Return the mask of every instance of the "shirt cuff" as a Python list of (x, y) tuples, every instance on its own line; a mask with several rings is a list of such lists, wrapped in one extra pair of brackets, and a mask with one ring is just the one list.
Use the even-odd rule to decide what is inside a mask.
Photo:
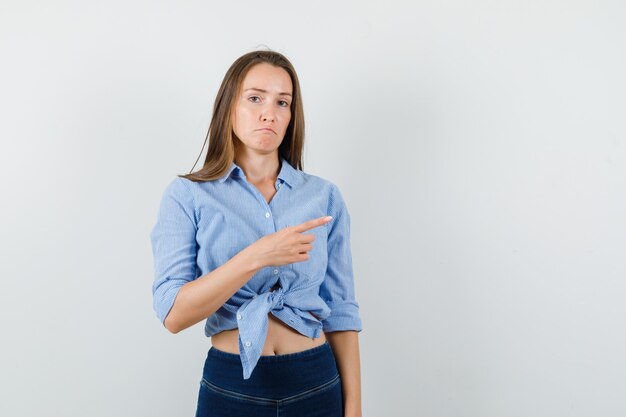
[(359, 304), (355, 301), (326, 301), (331, 310), (330, 314), (326, 319), (322, 320), (323, 330), (325, 332), (330, 332), (346, 330), (354, 330), (358, 332), (362, 331), (362, 323), (359, 314)]

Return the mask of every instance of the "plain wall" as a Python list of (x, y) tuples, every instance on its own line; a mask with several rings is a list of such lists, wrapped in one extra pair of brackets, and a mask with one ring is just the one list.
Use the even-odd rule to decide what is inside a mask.
[(243, 53), (268, 46), (291, 59), (301, 79), (306, 120), (305, 171), (337, 183), (351, 212), (354, 271), (364, 328), (360, 335), (364, 416), (493, 417), (626, 416), (626, 281), (626, 151), (625, 144), (626, 4), (622, 1), (499, 1), (239, 2), (173, 1), (45, 2), (1, 0), (0, 5), (0, 173), (2, 177), (1, 292), (0, 414), (4, 416), (193, 416), (203, 363), (210, 344), (201, 323), (174, 336), (162, 327), (152, 309), (153, 262), (149, 239), (163, 188), (175, 175), (189, 172), (202, 147), (216, 92), (229, 65)]

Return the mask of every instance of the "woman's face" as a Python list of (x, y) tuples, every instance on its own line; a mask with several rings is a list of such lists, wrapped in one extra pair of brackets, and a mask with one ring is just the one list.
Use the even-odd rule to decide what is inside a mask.
[(260, 63), (250, 68), (242, 83), (241, 95), (235, 98), (233, 120), (233, 129), (235, 134), (247, 147), (260, 153), (270, 153), (275, 151), (279, 146), (285, 134), (291, 118), (292, 84), (289, 74), (283, 69), (266, 63)]

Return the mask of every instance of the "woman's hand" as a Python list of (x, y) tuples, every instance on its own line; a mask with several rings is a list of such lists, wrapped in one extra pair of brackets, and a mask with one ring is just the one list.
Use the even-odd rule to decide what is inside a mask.
[(262, 268), (268, 266), (277, 266), (306, 261), (309, 259), (308, 251), (312, 250), (313, 246), (311, 243), (315, 239), (315, 235), (302, 233), (327, 223), (333, 218), (329, 216), (325, 216), (307, 221), (295, 226), (289, 226), (281, 229), (276, 232), (264, 236), (252, 244), (247, 248), (250, 252), (251, 256), (256, 260), (256, 264)]

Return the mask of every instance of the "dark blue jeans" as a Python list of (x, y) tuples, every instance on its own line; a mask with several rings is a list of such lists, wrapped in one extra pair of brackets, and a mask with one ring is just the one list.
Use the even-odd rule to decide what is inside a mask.
[(323, 345), (310, 349), (294, 353), (279, 355), (261, 356), (249, 380), (244, 380), (242, 366), (238, 355), (210, 348), (205, 362), (199, 391), (196, 417), (322, 417), (343, 417), (343, 401), (341, 381), (333, 352), (327, 340)]

